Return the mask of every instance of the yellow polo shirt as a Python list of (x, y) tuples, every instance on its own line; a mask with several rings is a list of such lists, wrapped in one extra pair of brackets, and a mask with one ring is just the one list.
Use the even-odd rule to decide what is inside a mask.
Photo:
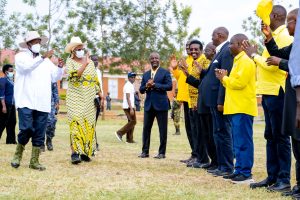
[[(177, 101), (189, 102), (188, 101), (189, 97), (188, 90), (188, 84), (186, 82), (186, 78), (187, 78), (183, 72), (177, 68), (178, 69), (176, 69), (172, 71), (173, 75), (177, 81), (178, 86)], [(186, 63), (190, 63), (191, 61), (189, 60), (193, 60), (192, 56), (188, 56), (186, 59)]]
[(253, 116), (257, 116), (258, 112), (257, 109), (257, 105), (255, 79), (256, 67), (254, 62), (248, 57), (244, 51), (241, 51), (234, 59), (233, 66), (229, 76), (225, 76), (222, 81), (222, 83), (226, 89), (225, 95), (224, 110), (224, 114), (236, 114), (240, 113), (247, 114)]
[[(253, 58), (257, 66), (257, 80), (256, 84), (257, 94), (268, 95), (278, 95), (280, 87), (282, 87), (284, 91), (285, 87), (285, 81), (288, 73), (282, 70), (277, 66), (268, 66), (266, 62), (266, 59), (271, 56), (270, 55), (267, 50), (266, 48), (265, 48), (262, 54), (262, 56), (257, 55)], [(293, 37), (289, 35), (288, 31), (285, 25), (281, 25), (283, 26), (278, 27), (272, 34), (275, 41), (279, 48), (281, 48), (285, 47), (289, 45), (293, 42)]]

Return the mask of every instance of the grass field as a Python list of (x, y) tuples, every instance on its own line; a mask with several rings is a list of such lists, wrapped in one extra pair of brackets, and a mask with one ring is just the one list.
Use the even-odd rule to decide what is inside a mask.
[[(28, 168), (31, 150), (31, 144), (27, 145), (21, 165), (18, 169), (11, 168), (10, 163), (16, 145), (4, 145), (5, 133), (0, 142), (0, 199), (99, 199), (213, 199), (283, 199), (279, 193), (270, 193), (263, 189), (251, 190), (245, 185), (235, 185), (218, 178), (213, 177), (203, 170), (186, 168), (179, 160), (189, 157), (190, 148), (182, 125), (182, 136), (173, 136), (174, 128), (170, 121), (166, 159), (160, 160), (152, 158), (157, 152), (159, 141), (157, 123), (155, 123), (152, 132), (150, 158), (146, 159), (141, 159), (137, 157), (141, 150), (141, 144), (142, 122), (137, 123), (134, 135), (137, 144), (119, 143), (113, 133), (125, 123), (121, 120), (114, 120), (98, 121), (97, 134), (101, 149), (91, 163), (82, 163), (76, 166), (70, 164), (69, 136), (68, 127), (64, 116), (60, 116), (54, 141), (54, 151), (42, 153), (39, 161), (47, 167), (46, 171), (36, 171)], [(266, 176), (265, 163), (265, 141), (263, 137), (263, 124), (256, 124), (254, 136), (255, 150), (255, 161), (253, 169), (253, 176), (255, 180), (261, 180)], [(295, 182), (294, 166), (293, 164), (292, 183)]]

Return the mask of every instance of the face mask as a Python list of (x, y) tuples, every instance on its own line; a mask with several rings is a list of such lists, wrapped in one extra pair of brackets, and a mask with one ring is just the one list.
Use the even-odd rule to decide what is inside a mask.
[(75, 51), (77, 59), (78, 58), (83, 58), (84, 56), (84, 50), (79, 50), (81, 51)]
[(37, 53), (41, 52), (40, 51), (40, 47), (41, 48), (40, 44), (34, 44), (36, 45), (32, 45), (31, 48), (32, 52)]
[(9, 72), (8, 71), (7, 76), (9, 79), (13, 79), (14, 75), (14, 73), (13, 72)]

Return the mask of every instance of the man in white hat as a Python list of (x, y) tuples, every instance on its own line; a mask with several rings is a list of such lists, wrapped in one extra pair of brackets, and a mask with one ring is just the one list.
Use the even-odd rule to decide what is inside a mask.
[(39, 35), (37, 31), (31, 31), (27, 33), (24, 42), (20, 43), (19, 46), (27, 50), (22, 51), (15, 56), (16, 75), (15, 80), (15, 88), (14, 95), (16, 107), (18, 109), (19, 125), (18, 143), (16, 149), (11, 165), (12, 167), (16, 168), (20, 167), (20, 163), (25, 146), (29, 141), (30, 137), (32, 140), (32, 154), (29, 167), (38, 170), (45, 170), (46, 168), (39, 163), (39, 159), (40, 147), (44, 144), (45, 134), (45, 130), (47, 123), (47, 118), (51, 108), (51, 82), (56, 82), (62, 78), (63, 72), (63, 60), (59, 59), (58, 67), (53, 64), (49, 59), (55, 51), (51, 50), (40, 56), (40, 51), (41, 45), (46, 44), (47, 38)]

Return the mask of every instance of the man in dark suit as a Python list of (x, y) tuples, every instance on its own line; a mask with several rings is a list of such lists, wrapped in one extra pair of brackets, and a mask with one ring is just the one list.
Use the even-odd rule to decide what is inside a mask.
[(149, 60), (151, 65), (151, 69), (143, 74), (143, 76), (140, 88), (140, 93), (142, 94), (146, 93), (146, 97), (144, 105), (144, 115), (143, 138), (143, 142), (142, 153), (138, 156), (141, 158), (145, 158), (149, 157), (150, 139), (151, 131), (154, 120), (155, 117), (158, 123), (160, 135), (160, 145), (158, 154), (153, 158), (161, 159), (165, 158), (167, 138), (168, 111), (169, 107), (167, 92), (168, 91), (172, 90), (172, 81), (170, 73), (166, 70), (160, 67), (160, 57), (158, 53), (154, 52), (150, 54)]
[[(212, 42), (216, 47), (216, 54), (207, 70), (202, 70), (200, 80), (198, 80), (191, 76), (187, 77), (187, 82), (198, 87), (199, 93), (198, 104), (198, 111), (203, 117), (207, 118), (207, 113), (211, 113), (212, 117), (213, 130), (212, 132), (208, 130), (208, 134), (213, 136), (214, 143), (216, 148), (217, 162), (212, 162), (207, 171), (215, 176), (223, 176), (230, 175), (233, 171), (233, 147), (232, 142), (231, 127), (229, 119), (223, 115), (223, 109), (225, 93), (225, 89), (215, 75), (215, 69), (225, 69), (230, 73), (233, 63), (233, 58), (229, 49), (229, 42), (227, 42), (229, 33), (227, 29), (223, 27), (219, 27), (214, 30), (212, 36)], [(207, 146), (213, 146), (211, 139)]]

